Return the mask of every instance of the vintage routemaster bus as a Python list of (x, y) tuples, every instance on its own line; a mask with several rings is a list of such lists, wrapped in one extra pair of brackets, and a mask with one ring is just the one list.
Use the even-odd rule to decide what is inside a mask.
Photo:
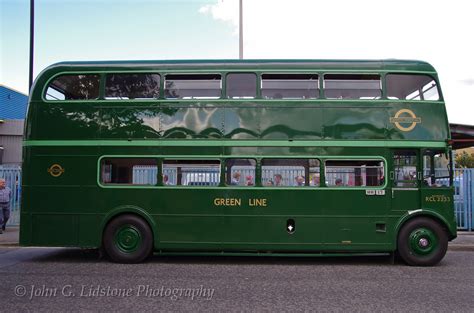
[(24, 139), (23, 194), (20, 241), (23, 246), (66, 246), (103, 249), (113, 261), (128, 263), (142, 262), (152, 253), (172, 254), (185, 253), (244, 255), (308, 255), (358, 253), (397, 253), (409, 265), (435, 265), (445, 256), (448, 242), (456, 237), (450, 153), (450, 135), (445, 105), (435, 69), (426, 62), (395, 60), (195, 60), (181, 61), (65, 62), (50, 66), (38, 76), (31, 92)]

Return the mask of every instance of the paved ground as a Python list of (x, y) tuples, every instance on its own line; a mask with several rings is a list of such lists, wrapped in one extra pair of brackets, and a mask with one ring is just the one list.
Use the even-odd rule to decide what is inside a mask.
[(411, 267), (400, 264), (391, 264), (389, 257), (302, 258), (218, 257), (154, 257), (147, 263), (135, 265), (114, 264), (97, 258), (97, 252), (73, 249), (22, 248), (4, 247), (0, 249), (0, 301), (3, 311), (45, 310), (174, 310), (225, 311), (300, 310), (335, 311), (397, 311), (472, 312), (474, 305), (474, 252), (450, 250), (439, 266), (429, 268)]

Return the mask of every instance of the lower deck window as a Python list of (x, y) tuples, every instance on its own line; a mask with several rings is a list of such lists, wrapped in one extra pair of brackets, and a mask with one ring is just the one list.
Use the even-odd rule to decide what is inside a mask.
[(394, 186), (397, 187), (411, 188), (412, 187), (418, 187), (417, 172), (417, 166), (418, 160), (416, 151), (399, 151), (393, 155), (394, 171)]
[(292, 186), (296, 187), (307, 186), (311, 186), (318, 187), (320, 183), (319, 180), (320, 174), (319, 160), (315, 159), (262, 159), (262, 185), (270, 187), (285, 187)]
[(164, 160), (163, 165), (163, 184), (166, 185), (193, 186), (218, 186), (220, 182), (220, 161), (216, 160)]
[(157, 181), (157, 164), (155, 159), (129, 158), (105, 158), (101, 160), (100, 182), (104, 184), (116, 184), (139, 185), (156, 185)]
[(255, 184), (256, 161), (253, 159), (228, 159), (225, 164), (226, 164), (225, 170), (226, 172), (226, 184), (234, 186), (254, 186)]
[(326, 173), (325, 171), (326, 185), (332, 187), (356, 187), (381, 186), (385, 184), (384, 171), (384, 162), (377, 160), (328, 160), (325, 164)]

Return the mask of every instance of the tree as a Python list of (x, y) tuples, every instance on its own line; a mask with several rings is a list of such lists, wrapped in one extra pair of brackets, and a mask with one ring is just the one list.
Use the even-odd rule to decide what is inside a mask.
[(456, 167), (457, 168), (461, 167), (464, 168), (474, 168), (474, 153), (469, 154), (465, 151), (464, 150), (461, 154), (457, 154), (455, 159)]

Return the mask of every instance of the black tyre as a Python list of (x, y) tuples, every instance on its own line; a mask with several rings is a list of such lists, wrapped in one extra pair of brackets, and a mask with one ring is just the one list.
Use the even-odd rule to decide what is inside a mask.
[(114, 218), (107, 226), (104, 233), (103, 242), (104, 249), (107, 254), (114, 262), (121, 263), (138, 263), (143, 261), (151, 254), (153, 246), (153, 239), (152, 232), (147, 222), (136, 215), (126, 214)]
[(416, 266), (433, 266), (440, 262), (446, 253), (448, 244), (448, 237), (445, 230), (443, 228), (439, 223), (429, 218), (423, 217), (419, 217), (408, 221), (399, 232), (397, 244), (398, 249), (398, 253), (402, 260), (409, 265)]

